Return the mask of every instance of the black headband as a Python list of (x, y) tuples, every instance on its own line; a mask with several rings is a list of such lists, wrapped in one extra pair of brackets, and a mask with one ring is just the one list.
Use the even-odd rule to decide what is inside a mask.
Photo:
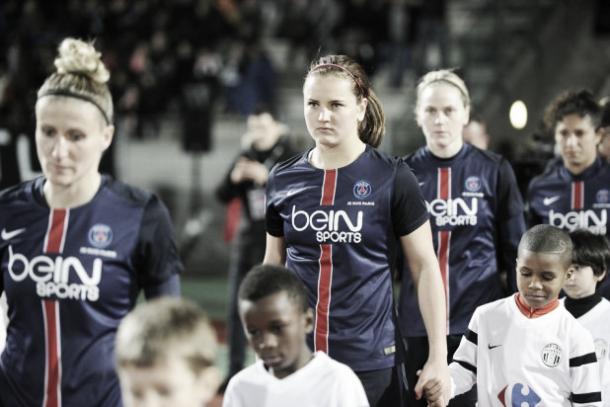
[(76, 98), (85, 101), (89, 102), (96, 106), (103, 116), (107, 124), (110, 125), (111, 123), (110, 119), (106, 113), (99, 104), (92, 98), (88, 96), (67, 90), (54, 89), (56, 90), (49, 90), (38, 96), (38, 100), (39, 99), (46, 96), (63, 96)]

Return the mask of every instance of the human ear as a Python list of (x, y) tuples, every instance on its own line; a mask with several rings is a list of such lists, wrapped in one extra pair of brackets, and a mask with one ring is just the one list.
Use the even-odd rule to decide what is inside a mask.
[(314, 321), (313, 310), (310, 308), (308, 308), (305, 313), (303, 317), (304, 317), (305, 325), (305, 329), (306, 333), (310, 333), (313, 331)]
[(109, 147), (112, 142), (115, 130), (115, 127), (112, 125), (107, 125), (103, 130), (103, 135), (102, 133), (103, 139), (103, 149), (105, 150)]

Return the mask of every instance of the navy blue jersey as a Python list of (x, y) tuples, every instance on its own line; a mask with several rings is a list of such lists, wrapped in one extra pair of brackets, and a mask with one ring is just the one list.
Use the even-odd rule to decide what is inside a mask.
[(427, 214), (424, 202), (412, 172), (403, 161), (389, 157), (369, 146), (353, 163), (339, 169), (323, 170), (312, 167), (307, 158), (309, 152), (280, 164), (271, 172), (267, 187), (267, 230), (270, 235), (284, 238), (286, 249), (286, 266), (300, 277), (307, 289), (309, 303), (316, 315), (314, 332), (310, 339), (315, 349), (325, 351), (332, 357), (358, 371), (387, 368), (394, 365), (395, 335), (392, 314), (393, 302), (391, 280), (391, 268), (399, 237), (410, 233), (427, 221)]
[[(447, 303), (447, 330), (449, 334), (461, 334), (466, 331), (473, 312), (478, 306), (502, 297), (506, 294), (500, 278), (500, 271), (505, 271), (510, 278), (509, 285), (511, 290), (515, 290), (515, 262), (519, 240), (525, 228), (522, 200), (511, 165), (498, 154), (481, 150), (469, 144), (465, 144), (453, 158), (443, 159), (434, 156), (426, 146), (405, 158), (416, 175), (430, 215), (434, 246), (438, 257)], [(399, 312), (402, 333), (407, 336), (425, 336), (426, 332), (419, 309), (410, 272), (406, 269), (403, 273)]]
[[(610, 165), (598, 158), (593, 164), (579, 175), (574, 175), (562, 164), (552, 167), (532, 180), (528, 189), (528, 220), (531, 225), (543, 223), (552, 225), (568, 231), (573, 231), (577, 229), (587, 229), (594, 233), (604, 235), (610, 239), (610, 228), (608, 222), (608, 217), (610, 205)], [(604, 296), (610, 298), (610, 281), (606, 277), (600, 288)]]
[(115, 373), (113, 352), (116, 331), (120, 321), (134, 306), (140, 289), (153, 289), (176, 277), (182, 268), (174, 242), (174, 237), (167, 210), (155, 196), (104, 177), (100, 188), (90, 203), (70, 209), (49, 209), (42, 192), (44, 178), (39, 178), (4, 191), (0, 196), (0, 291), (7, 294), (9, 322), (5, 349), (0, 358), (0, 406), (121, 406), (119, 382)]

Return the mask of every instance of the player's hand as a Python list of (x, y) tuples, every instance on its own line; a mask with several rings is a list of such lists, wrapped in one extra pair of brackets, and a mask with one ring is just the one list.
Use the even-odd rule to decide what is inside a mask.
[(426, 398), (430, 406), (435, 406), (445, 407), (450, 399), (451, 393), (451, 384), (448, 366), (445, 360), (440, 360), (436, 361), (428, 359), (422, 370), (417, 373), (419, 377), (414, 389), (417, 399), (421, 399), (423, 395)]

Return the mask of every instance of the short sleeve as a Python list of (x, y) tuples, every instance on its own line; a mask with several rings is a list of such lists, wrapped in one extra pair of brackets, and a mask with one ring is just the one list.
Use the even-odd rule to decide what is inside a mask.
[(428, 214), (426, 204), (414, 174), (406, 162), (402, 159), (397, 165), (392, 198), (392, 220), (394, 227), (394, 232), (398, 237), (407, 235), (415, 230), (428, 220)]
[(453, 360), (449, 367), (454, 390), (454, 395), (458, 395), (467, 392), (476, 384), (477, 378), (477, 365), (479, 321), (479, 308), (477, 308), (473, 314), (467, 330), (462, 337), (460, 344), (453, 357)]
[(140, 287), (146, 288), (163, 284), (174, 276), (180, 274), (183, 270), (176, 245), (175, 235), (168, 211), (161, 201), (154, 194), (149, 200), (145, 208), (140, 227), (139, 239), (134, 253), (135, 259), (134, 263)]
[(277, 207), (278, 193), (276, 189), (276, 173), (277, 165), (271, 171), (268, 178), (266, 188), (265, 204), (266, 210), (265, 214), (266, 224), (266, 229), (269, 234), (276, 237), (283, 237), (284, 233), (283, 228), (283, 220), (280, 215)]

